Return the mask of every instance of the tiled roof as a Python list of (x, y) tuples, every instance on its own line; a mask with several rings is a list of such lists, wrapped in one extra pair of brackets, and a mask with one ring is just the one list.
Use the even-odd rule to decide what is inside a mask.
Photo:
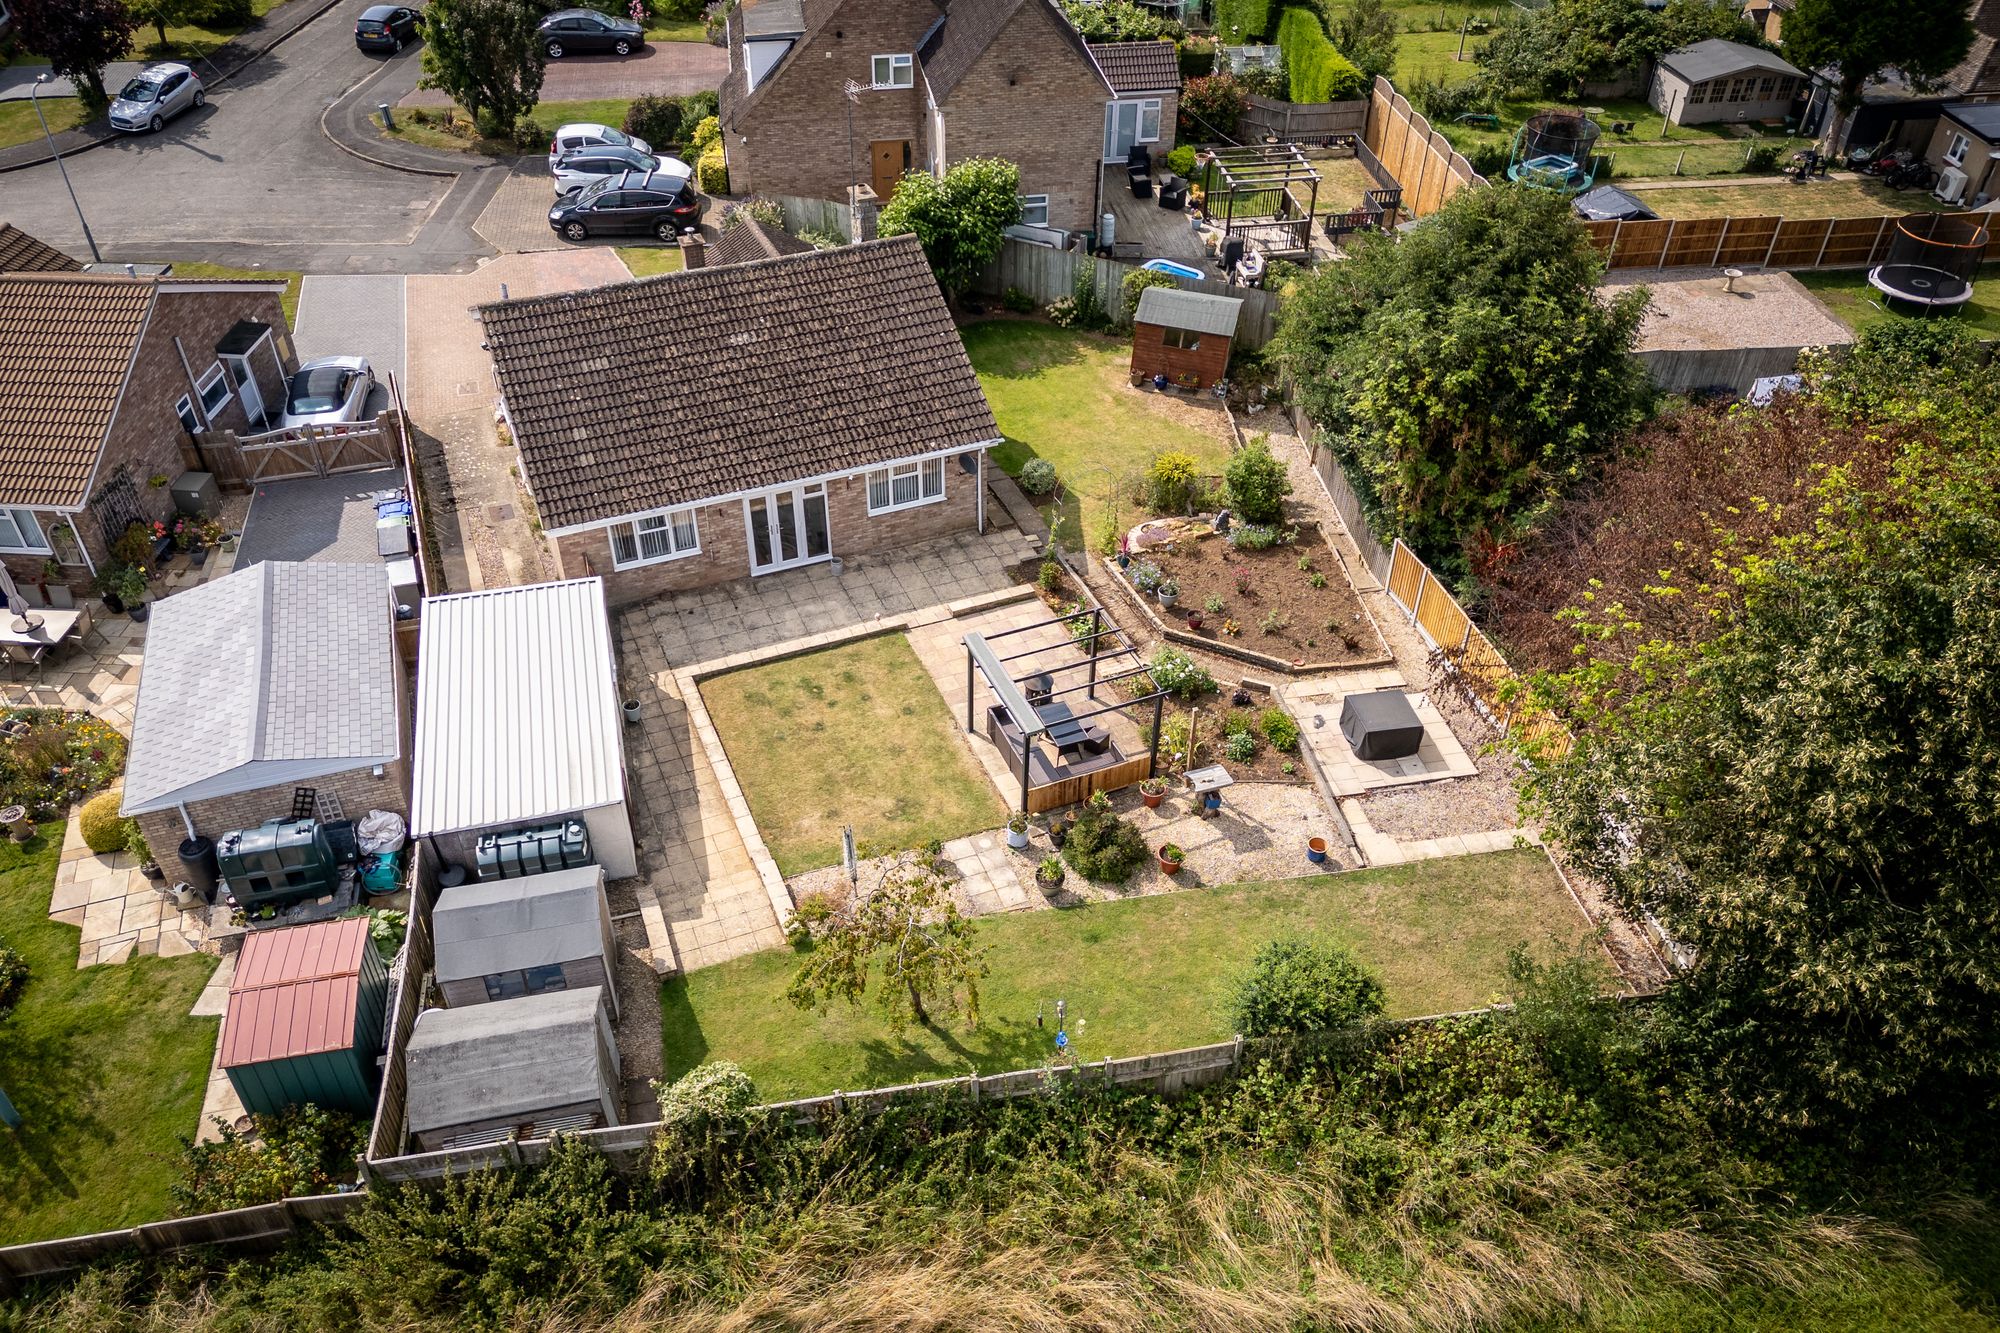
[(1176, 46), (1168, 40), (1095, 44), (1090, 44), (1089, 50), (1115, 92), (1121, 96), (1131, 93), (1177, 90), (1181, 84)]
[(80, 271), (83, 265), (77, 260), (8, 223), (0, 223), (0, 273), (39, 271), (69, 272)]
[(165, 598), (153, 610), (127, 763), (123, 805), (127, 814), (336, 773), (400, 757), (399, 706), (388, 588), (381, 565), (264, 562)]
[(250, 933), (242, 942), (220, 1040), (219, 1065), (226, 1068), (349, 1048), (354, 1042), (363, 951), (372, 947), (366, 919), (352, 918)]
[(793, 236), (779, 228), (770, 227), (744, 214), (736, 224), (723, 231), (718, 241), (708, 249), (705, 262), (711, 266), (737, 264), (801, 253), (816, 249), (811, 243)]
[(543, 521), (554, 531), (998, 439), (999, 431), (922, 250), (912, 236), (487, 306), (481, 312), (507, 411)]
[(156, 285), (151, 280), (69, 273), (0, 274), (0, 503), (74, 507), (82, 502), (155, 297)]
[(1102, 81), (1087, 45), (1052, 0), (949, 0), (943, 24), (935, 29), (918, 53), (934, 99), (943, 103), (1024, 5), (1040, 9), (1047, 20), (1053, 23), (1084, 65)]

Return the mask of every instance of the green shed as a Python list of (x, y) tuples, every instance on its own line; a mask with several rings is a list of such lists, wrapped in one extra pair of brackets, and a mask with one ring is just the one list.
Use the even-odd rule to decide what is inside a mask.
[(271, 1115), (301, 1102), (366, 1115), (374, 1110), (388, 990), (388, 974), (373, 945), (367, 919), (353, 918), (250, 933), (239, 953), (221, 1037), (220, 1064), (248, 1111)]

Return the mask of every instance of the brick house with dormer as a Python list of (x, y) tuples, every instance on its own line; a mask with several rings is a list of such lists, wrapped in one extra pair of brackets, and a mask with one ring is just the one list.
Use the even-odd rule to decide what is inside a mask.
[(845, 201), (851, 184), (869, 185), (884, 203), (908, 169), (941, 174), (953, 164), (974, 157), (998, 157), (1019, 166), (1025, 223), (1068, 233), (1094, 228), (1107, 135), (1107, 107), (1119, 98), (1091, 50), (1051, 0), (751, 0), (729, 15), (730, 69), (720, 91), (719, 117), (732, 192)]

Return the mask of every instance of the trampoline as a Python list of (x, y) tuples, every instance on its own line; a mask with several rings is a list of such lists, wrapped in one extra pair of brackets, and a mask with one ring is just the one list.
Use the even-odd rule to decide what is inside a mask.
[(1590, 187), (1595, 180), (1594, 147), (1602, 131), (1596, 122), (1580, 111), (1548, 110), (1535, 114), (1518, 130), (1511, 147), (1508, 179), (1531, 187), (1576, 194)]
[(1925, 310), (1960, 306), (1971, 298), (1974, 277), (1984, 257), (1989, 237), (1988, 228), (1971, 214), (1917, 214), (1904, 217), (1897, 224), (1885, 262), (1870, 269), (1867, 281), (1891, 301), (1901, 301)]

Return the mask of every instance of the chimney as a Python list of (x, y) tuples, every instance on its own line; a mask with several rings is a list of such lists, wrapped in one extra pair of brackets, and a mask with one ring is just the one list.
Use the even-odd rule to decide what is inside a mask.
[(858, 244), (877, 239), (877, 219), (879, 212), (879, 198), (869, 185), (851, 186), (849, 192), (851, 243)]
[(681, 235), (679, 243), (684, 269), (691, 270), (705, 267), (705, 242), (698, 232)]

